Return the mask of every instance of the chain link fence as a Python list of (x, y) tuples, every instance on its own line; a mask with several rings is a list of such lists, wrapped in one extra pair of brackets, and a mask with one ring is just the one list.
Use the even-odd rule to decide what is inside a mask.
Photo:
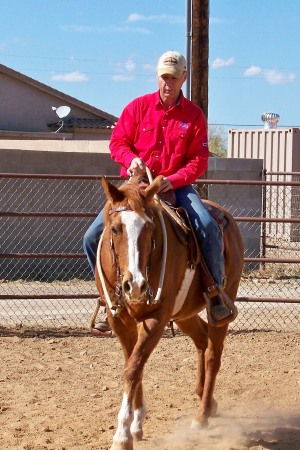
[[(90, 317), (94, 309), (97, 292), (91, 271), (82, 250), (82, 239), (85, 231), (104, 204), (105, 200), (101, 184), (101, 177), (89, 176), (22, 175), (1, 174), (0, 179), (1, 198), (0, 203), (0, 235), (0, 326), (5, 328), (70, 329), (87, 329)], [(300, 331), (299, 319), (300, 303), (299, 295), (300, 279), (299, 262), (300, 238), (299, 201), (300, 181), (283, 180), (265, 180), (262, 184), (258, 182), (231, 182), (232, 189), (224, 202), (218, 201), (229, 210), (236, 219), (243, 235), (245, 246), (245, 267), (238, 295), (239, 316), (231, 326), (232, 330), (238, 331), (246, 329)], [(199, 190), (212, 200), (218, 200), (218, 191), (223, 192), (229, 181), (202, 180), (198, 184)], [(106, 177), (118, 185), (124, 182), (118, 177)]]

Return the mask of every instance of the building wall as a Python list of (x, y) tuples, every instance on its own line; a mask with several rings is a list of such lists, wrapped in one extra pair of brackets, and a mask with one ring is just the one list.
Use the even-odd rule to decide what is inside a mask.
[[(218, 203), (230, 211), (234, 217), (262, 217), (262, 186), (248, 185), (221, 184), (219, 185), (209, 185), (207, 198)], [(252, 180), (262, 181), (263, 161), (260, 159), (251, 159), (247, 160), (236, 158), (210, 158), (206, 179), (221, 180)], [(242, 234), (245, 250), (245, 257), (259, 257), (261, 252), (260, 238), (261, 236), (261, 222), (256, 223), (238, 222), (240, 230)], [(258, 269), (258, 264), (249, 263), (245, 265), (248, 270)]]
[[(241, 158), (241, 160), (259, 158), (263, 160), (264, 168), (268, 173), (273, 172), (284, 172), (291, 173), (300, 172), (300, 128), (276, 128), (278, 129), (240, 130), (229, 130), (228, 135), (228, 158)], [(300, 204), (298, 190), (286, 185), (285, 192), (281, 196), (285, 201), (278, 203), (277, 198), (269, 196), (266, 200), (266, 211), (267, 217), (299, 217)], [(272, 223), (268, 225), (269, 234), (281, 234), (283, 238), (298, 242), (300, 239), (300, 228), (298, 224), (278, 224)], [(286, 176), (284, 181), (296, 181), (290, 176)]]
[(39, 140), (4, 140), (0, 141), (0, 173), (54, 174), (77, 175), (119, 175), (119, 166), (111, 160), (109, 150), (109, 134), (104, 141), (97, 141)]
[(264, 168), (269, 172), (300, 172), (300, 128), (278, 128), (276, 129), (255, 129), (229, 130), (228, 135), (228, 158), (262, 159), (264, 162)]
[[(111, 160), (108, 147), (109, 142), (81, 141), (15, 141), (8, 140), (5, 148), (0, 148), (0, 173), (43, 174), (86, 175), (119, 175), (119, 166)], [(84, 211), (98, 211), (100, 205), (92, 203), (97, 199), (98, 203), (102, 195), (99, 183), (84, 181), (89, 185), (83, 188), (81, 180), (72, 182), (72, 188), (62, 195), (60, 190), (51, 192), (47, 191), (48, 182), (41, 180), (35, 189), (31, 183), (24, 183), (20, 180), (20, 188), (16, 189), (14, 196), (17, 197), (14, 202), (13, 195), (9, 191), (5, 192), (10, 183), (4, 185), (0, 199), (0, 209), (5, 212), (7, 208), (7, 202), (9, 198), (10, 209), (15, 210), (19, 197), (25, 205), (25, 212), (30, 207), (35, 211), (53, 211), (63, 196), (63, 202), (59, 209), (61, 211), (68, 211), (69, 205), (76, 198), (76, 204), (84, 206)], [(229, 210), (235, 216), (255, 215), (260, 216), (261, 212), (261, 188), (247, 185), (238, 186), (232, 185), (208, 185), (208, 198), (220, 204)], [(207, 174), (207, 179), (231, 180), (261, 180), (262, 172), (262, 160), (250, 160), (246, 162), (238, 159), (210, 158)], [(15, 223), (14, 219), (10, 219), (12, 226), (6, 226), (9, 237), (3, 239), (3, 245), (9, 241), (10, 253), (21, 247), (20, 234), (25, 239), (23, 252), (34, 251), (46, 252), (50, 250), (44, 247), (40, 233), (40, 227), (38, 223), (26, 225), (19, 233), (14, 233), (11, 237), (11, 230)], [(239, 223), (242, 234), (247, 256), (256, 257), (260, 255), (260, 222), (254, 227)], [(59, 222), (55, 225), (51, 222), (51, 233), (55, 233), (55, 226), (59, 228), (54, 238), (55, 243), (53, 248), (53, 240), (49, 241), (52, 252), (72, 251), (73, 233), (61, 234), (61, 226)], [(78, 247), (76, 251), (81, 252), (82, 232), (76, 240)], [(71, 231), (74, 223), (62, 228)], [(7, 248), (3, 246), (2, 253), (8, 253)], [(17, 262), (13, 261), (15, 273), (17, 267)], [(24, 269), (20, 259), (20, 272)], [(14, 179), (13, 185), (19, 182)], [(29, 199), (31, 204), (25, 204)], [(88, 191), (88, 196), (84, 197)]]
[[(57, 107), (65, 104), (66, 100), (60, 98), (61, 93), (57, 90), (57, 97), (43, 90), (22, 81), (0, 72), (1, 97), (0, 108), (0, 130), (13, 131), (38, 132), (49, 132), (48, 123), (54, 123), (60, 120), (51, 106)], [(70, 116), (85, 118), (99, 118), (99, 116), (93, 114), (72, 104), (72, 110)], [(98, 135), (98, 130), (94, 129), (90, 132), (85, 129), (86, 133)], [(80, 134), (76, 138), (80, 138)]]

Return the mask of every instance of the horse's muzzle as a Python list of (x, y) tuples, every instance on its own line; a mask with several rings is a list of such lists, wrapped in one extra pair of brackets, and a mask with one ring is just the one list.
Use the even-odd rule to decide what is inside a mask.
[(146, 294), (149, 290), (149, 286), (147, 280), (143, 277), (139, 277), (139, 279), (135, 280), (133, 280), (132, 275), (123, 277), (122, 285), (122, 289), (125, 296), (127, 300), (138, 300), (140, 301), (145, 300), (146, 302)]

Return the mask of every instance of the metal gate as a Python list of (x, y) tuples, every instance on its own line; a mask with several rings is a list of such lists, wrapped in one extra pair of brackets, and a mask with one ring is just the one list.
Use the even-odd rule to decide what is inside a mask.
[[(97, 294), (92, 275), (82, 250), (82, 237), (89, 224), (101, 209), (105, 201), (99, 176), (80, 176), (0, 174), (1, 199), (0, 282), (0, 326), (12, 328), (61, 329), (81, 329), (87, 327)], [(233, 330), (256, 329), (294, 331), (299, 330), (300, 301), (299, 297), (300, 277), (299, 263), (300, 237), (299, 200), (300, 182), (289, 174), (266, 174), (263, 181), (219, 180), (200, 180), (197, 184), (201, 192), (205, 191), (213, 199), (215, 186), (235, 186), (234, 195), (226, 199), (226, 206), (236, 219), (247, 244), (245, 248), (245, 267), (238, 295), (239, 316), (231, 326)], [(253, 200), (249, 194), (249, 187), (258, 193), (255, 203), (258, 207), (253, 208)], [(120, 178), (107, 176), (110, 180), (117, 184), (122, 182)]]

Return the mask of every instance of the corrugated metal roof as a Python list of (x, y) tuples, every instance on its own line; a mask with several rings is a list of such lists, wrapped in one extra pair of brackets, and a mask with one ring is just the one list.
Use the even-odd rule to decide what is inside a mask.
[[(82, 118), (70, 117), (72, 118), (65, 119), (63, 129), (65, 130), (78, 128), (99, 129), (113, 129), (115, 125), (115, 122), (113, 122), (107, 119), (97, 118)], [(61, 124), (61, 122), (57, 122), (48, 124), (49, 128), (59, 127)]]

